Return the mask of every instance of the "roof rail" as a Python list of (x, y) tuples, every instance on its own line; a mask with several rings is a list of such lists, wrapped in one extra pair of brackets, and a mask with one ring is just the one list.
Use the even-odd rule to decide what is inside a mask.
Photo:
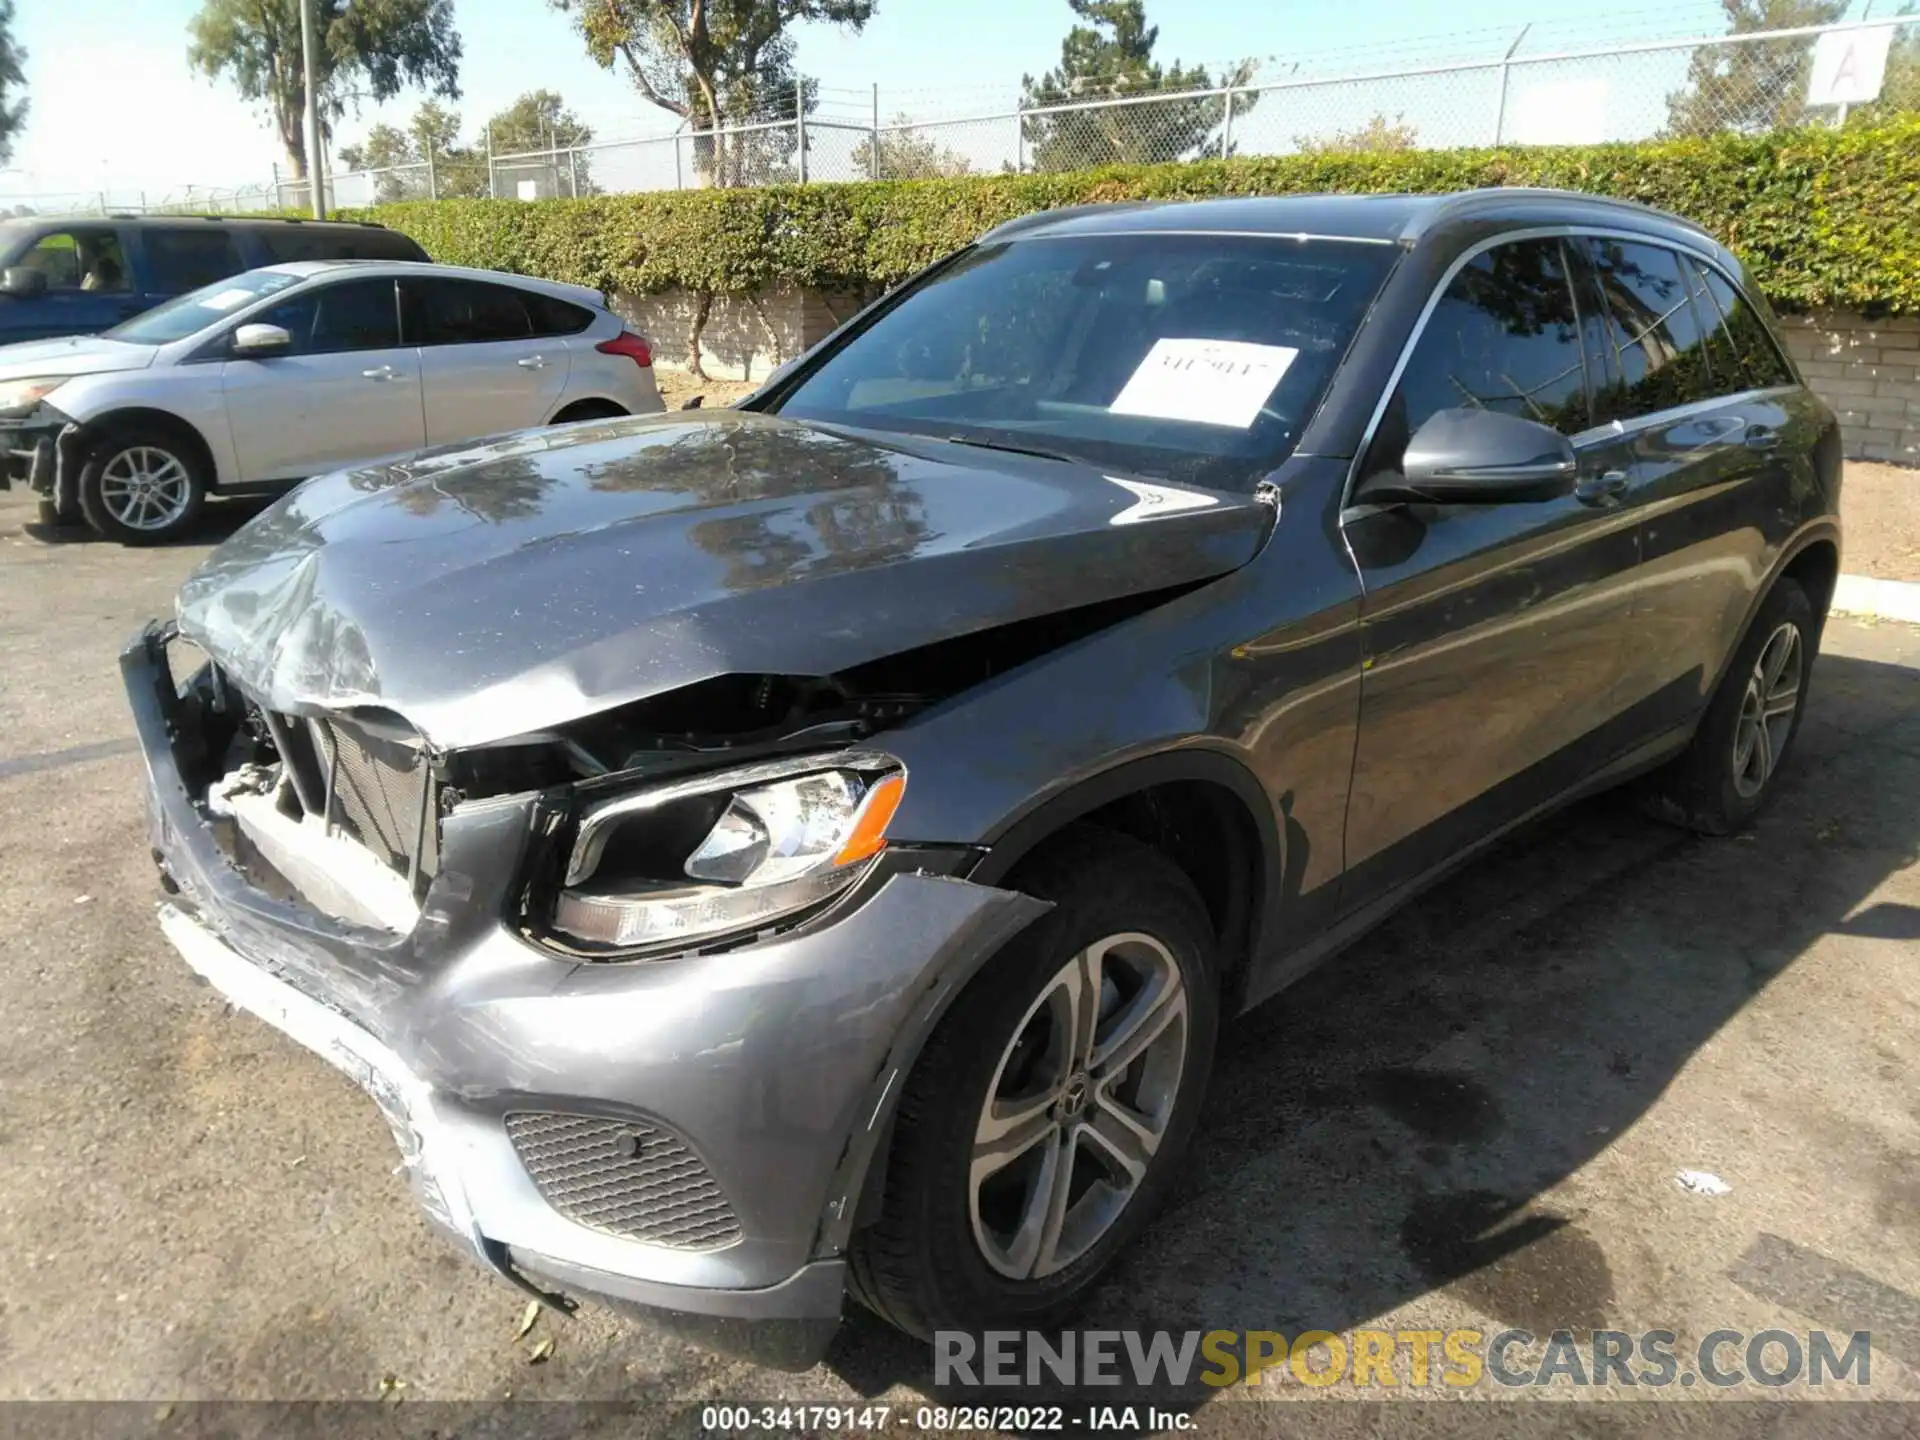
[(1435, 203), (1418, 209), (1403, 228), (1400, 237), (1401, 243), (1410, 243), (1439, 222), (1479, 208), (1496, 206), (1517, 196), (1582, 203), (1601, 208), (1624, 210), (1658, 219), (1665, 223), (1678, 225), (1711, 240), (1711, 234), (1703, 226), (1685, 217), (1636, 201), (1552, 187), (1504, 186), (1481, 188), (1435, 196)]
[(1092, 213), (1114, 213), (1151, 208), (1168, 202), (1157, 200), (1124, 201), (1086, 203), (1037, 211), (1014, 217), (990, 229), (976, 238), (976, 244), (1005, 238), (1043, 225)]

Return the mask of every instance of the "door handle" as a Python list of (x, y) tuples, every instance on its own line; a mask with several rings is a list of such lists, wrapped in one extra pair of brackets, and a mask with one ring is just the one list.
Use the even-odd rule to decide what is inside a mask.
[(543, 355), (534, 355), (518, 359), (515, 363), (521, 368), (535, 370), (544, 368), (547, 363)]
[(1583, 503), (1598, 505), (1613, 503), (1628, 489), (1628, 475), (1623, 471), (1614, 470), (1597, 475), (1584, 476), (1577, 481), (1573, 491), (1575, 498)]
[(1747, 448), (1757, 451), (1767, 451), (1777, 448), (1781, 443), (1781, 436), (1774, 427), (1755, 423), (1747, 428), (1744, 442)]
[(399, 378), (399, 372), (389, 365), (382, 365), (377, 367), (366, 369), (361, 372), (364, 378), (374, 381), (381, 382), (389, 381)]

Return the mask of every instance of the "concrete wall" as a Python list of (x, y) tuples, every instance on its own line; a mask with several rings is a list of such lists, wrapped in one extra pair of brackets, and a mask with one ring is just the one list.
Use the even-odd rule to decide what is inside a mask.
[[(1872, 320), (1845, 311), (1782, 317), (1789, 351), (1814, 390), (1839, 414), (1847, 456), (1920, 465), (1920, 316)], [(715, 378), (758, 380), (820, 339), (861, 306), (862, 296), (849, 293), (826, 293), (782, 284), (748, 298), (716, 297), (712, 305), (702, 344), (705, 369)], [(658, 361), (668, 366), (685, 367), (695, 303), (691, 294), (674, 292), (660, 296), (616, 296), (616, 305), (634, 327), (652, 340)]]
[(1820, 312), (1781, 318), (1789, 351), (1813, 390), (1829, 404), (1841, 420), (1847, 457), (1920, 464), (1920, 317), (1896, 317), (1873, 320), (1848, 312)]

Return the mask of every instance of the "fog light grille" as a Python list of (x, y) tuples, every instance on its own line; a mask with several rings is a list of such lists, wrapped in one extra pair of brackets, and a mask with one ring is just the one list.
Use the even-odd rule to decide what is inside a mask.
[(560, 1213), (583, 1225), (650, 1244), (686, 1250), (716, 1249), (736, 1242), (741, 1234), (737, 1220), (720, 1188), (697, 1157), (677, 1137), (643, 1123), (596, 1116), (548, 1112), (514, 1112), (504, 1119), (509, 1137), (541, 1195)]

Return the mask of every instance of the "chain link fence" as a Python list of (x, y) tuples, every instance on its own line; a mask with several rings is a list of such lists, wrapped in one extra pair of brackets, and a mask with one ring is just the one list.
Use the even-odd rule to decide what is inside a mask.
[(1290, 75), (1204, 90), (1105, 96), (1040, 107), (1012, 107), (956, 116), (883, 115), (877, 89), (869, 121), (802, 115), (724, 130), (588, 145), (577, 149), (491, 157), (489, 194), (511, 198), (760, 184), (1063, 171), (1110, 163), (1153, 163), (1210, 157), (1276, 155), (1308, 151), (1437, 149), (1506, 144), (1581, 144), (1696, 135), (1846, 119), (1833, 107), (1808, 107), (1805, 98), (1814, 49), (1821, 36), (1889, 32), (1894, 39), (1882, 106), (1920, 107), (1920, 16), (1882, 21), (1529, 53), (1523, 29), (1486, 53), (1430, 65)]
[[(810, 113), (790, 113), (723, 128), (515, 153), (466, 152), (436, 161), (327, 176), (328, 205), (349, 209), (400, 200), (484, 195), (525, 200), (696, 188), (1063, 171), (1100, 165), (1349, 150), (1391, 151), (1513, 144), (1585, 144), (1847, 121), (1847, 106), (1809, 106), (1808, 79), (1822, 36), (1890, 46), (1884, 86), (1867, 113), (1920, 109), (1920, 15), (1760, 33), (1529, 50), (1531, 28), (1420, 42), (1445, 62), (1359, 68), (1322, 61), (1320, 73), (1255, 74), (1244, 84), (1170, 93), (1110, 93), (1039, 107), (1010, 104), (955, 115), (884, 111), (878, 86), (866, 107), (845, 89)], [(154, 198), (99, 191), (0, 198), (0, 213), (221, 213), (310, 208), (309, 186), (276, 176), (270, 184), (224, 188), (189, 186)]]

